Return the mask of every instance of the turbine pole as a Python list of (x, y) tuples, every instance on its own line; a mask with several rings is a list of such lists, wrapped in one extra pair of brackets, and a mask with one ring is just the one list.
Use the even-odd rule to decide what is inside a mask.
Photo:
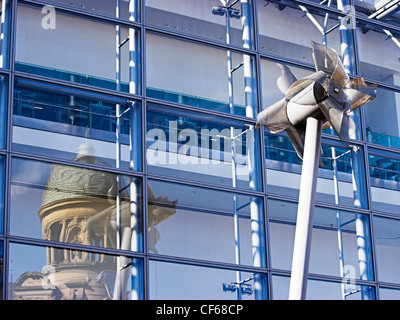
[(309, 266), (313, 221), (315, 202), (317, 179), (320, 156), (320, 152), (322, 125), (321, 121), (312, 117), (307, 117), (306, 124), (304, 150), (300, 189), (296, 226), (291, 275), (289, 296), (289, 300), (306, 300), (307, 280)]

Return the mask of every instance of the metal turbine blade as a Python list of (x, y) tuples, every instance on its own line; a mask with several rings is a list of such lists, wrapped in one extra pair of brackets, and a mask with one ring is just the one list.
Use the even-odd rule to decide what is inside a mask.
[(292, 74), (291, 70), (286, 66), (282, 64), (277, 64), (278, 66), (282, 71), (281, 75), (278, 77), (277, 81), (277, 85), (279, 89), (282, 93), (286, 95), (286, 94), (289, 89), (291, 85), (297, 81), (296, 77)]
[(329, 47), (311, 41), (313, 49), (313, 57), (316, 71), (323, 71), (331, 76), (331, 80), (341, 86), (345, 86), (350, 79), (347, 73), (344, 68), (342, 63), (336, 51)]
[(286, 129), (290, 124), (286, 112), (286, 107), (287, 101), (286, 103), (285, 97), (274, 104), (264, 110), (258, 114), (257, 118), (256, 129), (262, 126), (267, 127), (271, 133), (277, 133), (282, 131)]

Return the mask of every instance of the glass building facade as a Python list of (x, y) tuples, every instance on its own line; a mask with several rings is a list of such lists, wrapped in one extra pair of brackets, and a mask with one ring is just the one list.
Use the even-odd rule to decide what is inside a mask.
[(257, 114), (283, 97), (276, 84), (285, 65), (299, 79), (314, 72), (311, 41), (325, 44), (337, 50), (350, 77), (363, 76), (368, 84), (378, 83), (377, 97), (351, 115), (357, 124), (356, 137), (349, 141), (351, 148), (347, 149), (329, 127), (322, 134), (322, 165), (319, 169), (307, 293), (307, 299), (344, 299), (349, 300), (400, 299), (400, 278), (397, 267), (400, 262), (400, 81), (400, 16), (398, 0), (323, 0), (76, 0), (1, 0), (0, 76), (0, 210), (1, 298), (7, 300), (50, 299), (224, 299), (271, 300), (288, 298), (302, 162), (285, 134), (271, 134), (268, 129), (255, 129)]

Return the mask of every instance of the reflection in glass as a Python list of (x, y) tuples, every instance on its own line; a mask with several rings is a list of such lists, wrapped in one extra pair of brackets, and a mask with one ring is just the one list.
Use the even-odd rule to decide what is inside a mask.
[(11, 243), (9, 251), (10, 260), (9, 285), (8, 299), (15, 300), (132, 300), (143, 299), (143, 267), (140, 259), (69, 249), (62, 249), (51, 247), (43, 247)]
[(255, 118), (257, 112), (254, 65), (254, 58), (248, 55), (230, 52), (232, 61), (230, 69), (232, 78), (233, 94), (229, 93), (227, 51), (193, 43), (148, 33), (146, 39), (147, 83), (146, 94), (150, 97), (213, 110)]
[(400, 291), (399, 289), (387, 288), (380, 287), (379, 290), (379, 299), (382, 300), (400, 300)]
[(385, 23), (392, 24), (396, 26), (400, 26), (400, 19), (398, 13), (398, 1), (391, 1), (385, 0), (387, 1), (371, 0), (366, 1), (364, 0), (354, 0), (354, 7), (356, 12), (361, 14), (363, 17), (367, 17), (373, 20), (377, 20)]
[(6, 186), (5, 179), (5, 157), (1, 156), (0, 157), (0, 233), (2, 233), (4, 232), (3, 228), (4, 218), (4, 204), (5, 186)]
[(0, 148), (5, 148), (6, 144), (6, 138), (7, 119), (8, 91), (8, 77), (4, 75), (0, 75)]
[[(332, 203), (365, 208), (368, 206), (366, 195), (364, 163), (363, 151), (360, 147), (354, 150), (345, 148), (342, 143), (329, 140), (322, 140), (322, 166), (319, 167), (318, 172), (317, 192), (316, 197), (317, 201), (322, 201)], [(266, 151), (267, 185), (269, 192), (277, 194), (281, 194), (298, 198), (300, 183), (302, 161), (297, 155), (291, 143), (286, 135), (274, 135), (266, 133), (265, 137)], [(358, 185), (353, 180), (353, 176), (356, 176), (358, 180)]]
[(109, 23), (64, 13), (60, 10), (53, 13), (56, 17), (53, 24), (43, 25), (42, 21), (45, 17), (41, 10), (42, 6), (37, 7), (24, 5), (19, 5), (17, 14), (16, 70), (88, 85), (92, 85), (115, 90), (119, 90), (135, 94), (140, 93), (139, 69), (139, 32), (133, 28), (122, 27)]
[[(336, 276), (345, 278), (369, 280), (373, 280), (370, 228), (368, 216), (361, 214), (357, 214), (341, 210), (328, 209), (316, 206), (315, 211), (312, 239), (310, 263), (310, 273), (315, 273)], [(268, 208), (271, 256), (272, 267), (281, 269), (290, 270), (294, 239), (297, 213), (297, 204), (293, 203), (274, 200), (268, 200)], [(343, 291), (344, 295), (349, 292)], [(368, 296), (367, 292), (362, 294)]]
[[(149, 243), (151, 252), (197, 259), (218, 261), (230, 263), (245, 264), (260, 267), (265, 266), (265, 247), (262, 199), (256, 197), (169, 183), (150, 180), (150, 183), (154, 192), (175, 200), (176, 212), (168, 219), (158, 224), (156, 228), (150, 228)], [(161, 203), (159, 199), (151, 199), (148, 206), (166, 210), (170, 209), (171, 205)]]
[(147, 162), (149, 172), (158, 174), (228, 186), (257, 190), (261, 189), (261, 182), (259, 144), (259, 137), (258, 132), (254, 131), (253, 127), (239, 121), (224, 120), (220, 118), (170, 109), (164, 106), (149, 105), (147, 117), (147, 135), (146, 139), (147, 149)]
[[(367, 292), (370, 300), (375, 300), (375, 292), (373, 286), (360, 285), (353, 283), (332, 282), (319, 280), (313, 280), (309, 279), (307, 287), (307, 300), (364, 300), (362, 293)], [(273, 298), (275, 300), (286, 300), (289, 293), (290, 278), (282, 276), (272, 276)], [(350, 289), (347, 294), (343, 296), (343, 288), (345, 288)]]
[(385, 282), (400, 283), (400, 276), (398, 272), (398, 268), (400, 261), (400, 221), (387, 218), (375, 217), (373, 221), (374, 229), (375, 245), (377, 268), (378, 274), (377, 276), (379, 281)]
[[(389, 39), (388, 35), (391, 31), (375, 25), (363, 23), (359, 23), (357, 26), (357, 33), (358, 48), (360, 63), (360, 72), (362, 76), (375, 80), (399, 86), (400, 82), (399, 79), (400, 72), (399, 59), (398, 61), (399, 52), (399, 48), (396, 43)], [(376, 48), (382, 48), (385, 50), (376, 50)]]
[[(267, 290), (266, 275), (264, 274), (198, 266), (156, 261), (150, 261), (149, 268), (149, 286), (150, 300), (200, 300), (204, 299), (209, 300), (234, 300), (238, 299), (249, 300), (267, 300)], [(236, 280), (236, 274), (238, 271), (241, 275), (242, 280), (239, 284)]]
[(400, 159), (394, 154), (377, 150), (369, 149), (369, 153), (368, 157), (369, 161), (369, 170), (371, 187), (372, 209), (382, 211), (393, 213), (398, 215), (400, 203), (399, 199), (400, 183)]
[[(146, 23), (155, 26), (174, 32), (179, 32), (210, 39), (218, 41), (226, 41), (226, 9), (222, 6), (220, 1), (216, 0), (189, 1), (181, 0), (146, 0)], [(230, 29), (231, 43), (237, 45), (242, 45), (243, 40), (242, 20), (244, 17), (252, 29), (252, 15), (251, 0), (241, 4), (237, 1), (231, 1), (230, 10)], [(253, 33), (249, 36), (253, 39)], [(253, 45), (253, 41), (251, 41), (251, 48)]]
[(367, 141), (378, 144), (394, 148), (400, 148), (400, 93), (382, 87), (378, 87), (377, 95), (374, 100), (365, 105), (364, 111), (366, 126), (366, 133)]
[(0, 26), (1, 30), (0, 45), (0, 68), (7, 68), (9, 64), (8, 62), (9, 56), (10, 37), (11, 21), (11, 0), (1, 0), (0, 3), (1, 8), (0, 17)]
[[(259, 40), (261, 50), (269, 54), (276, 55), (308, 63), (313, 64), (312, 55), (312, 50), (310, 40), (320, 43), (324, 42), (336, 50), (340, 54), (340, 37), (338, 16), (334, 14), (329, 14), (328, 19), (325, 20), (326, 14), (322, 10), (301, 5), (297, 2), (283, 1), (258, 0)], [(326, 37), (324, 37), (322, 31), (326, 33)], [(311, 20), (307, 17), (312, 14)], [(317, 28), (315, 24), (316, 20), (318, 24)]]
[[(119, 3), (120, 16), (119, 17), (123, 19), (127, 19), (135, 21), (139, 21), (138, 20), (140, 16), (138, 8), (137, 8), (139, 0), (101, 0), (103, 1), (95, 0), (80, 0), (79, 2), (75, 2), (70, 0), (51, 0), (47, 2), (56, 4), (63, 5), (70, 9), (75, 10), (76, 9), (99, 14), (103, 14), (114, 17), (116, 16), (116, 9)], [(130, 18), (133, 14), (134, 19)]]
[(76, 160), (77, 154), (84, 153), (91, 156), (94, 164), (136, 170), (141, 170), (141, 106), (137, 101), (104, 95), (21, 79), (16, 79), (14, 89), (13, 124), (13, 150), (72, 160)]
[[(60, 242), (64, 242), (77, 244), (138, 251), (143, 250), (142, 239), (142, 206), (141, 181), (137, 178), (119, 175), (112, 173), (77, 167), (14, 158), (12, 162), (11, 187), (10, 231), (12, 234)], [(84, 165), (92, 162), (92, 157), (85, 155), (80, 157), (76, 160)]]

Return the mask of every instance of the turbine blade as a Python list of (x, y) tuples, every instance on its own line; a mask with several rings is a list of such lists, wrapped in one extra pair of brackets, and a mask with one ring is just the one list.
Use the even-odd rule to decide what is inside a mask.
[(303, 159), (304, 146), (305, 132), (301, 130), (297, 130), (294, 126), (289, 126), (285, 131), (295, 150), (300, 159)]
[(344, 90), (347, 102), (350, 107), (350, 111), (352, 111), (372, 100), (376, 97), (377, 89), (377, 84), (370, 85), (366, 84), (364, 78), (360, 77), (355, 79), (351, 79)]
[(264, 126), (268, 128), (271, 133), (277, 133), (282, 131), (286, 129), (289, 125), (289, 121), (287, 117), (286, 110), (286, 102), (284, 98), (274, 104), (270, 106), (258, 114), (257, 117), (256, 129)]
[(297, 81), (296, 77), (292, 74), (291, 70), (285, 65), (281, 64), (277, 64), (278, 66), (282, 71), (281, 75), (278, 77), (277, 81), (277, 85), (279, 89), (282, 93), (286, 95), (286, 94), (289, 89), (291, 85)]
[(327, 120), (343, 143), (347, 146), (348, 144), (342, 139), (348, 139), (353, 138), (356, 131), (356, 126), (354, 122), (348, 115), (344, 113), (343, 107), (334, 100), (330, 98), (325, 100), (319, 104), (321, 110)]
[(311, 41), (313, 49), (313, 57), (316, 71), (322, 71), (327, 73), (331, 75), (331, 80), (335, 82), (341, 86), (345, 86), (350, 79), (347, 73), (344, 68), (342, 63), (336, 51), (329, 47), (319, 44), (315, 42)]
[[(295, 150), (297, 154), (300, 159), (303, 159), (304, 151), (305, 131), (296, 129), (294, 126), (289, 126), (285, 131)], [(321, 146), (320, 151), (320, 155), (319, 164), (321, 167), (325, 167), (322, 160), (322, 156), (323, 152)]]

